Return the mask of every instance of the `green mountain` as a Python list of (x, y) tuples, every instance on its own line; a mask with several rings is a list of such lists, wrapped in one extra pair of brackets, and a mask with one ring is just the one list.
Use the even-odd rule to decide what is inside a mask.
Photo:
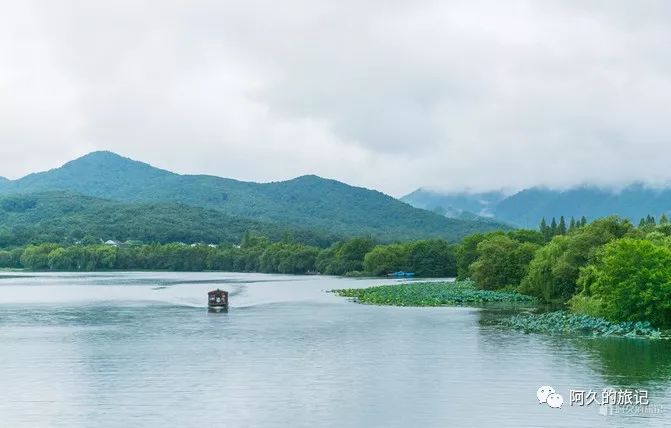
[(146, 243), (157, 242), (161, 243), (178, 242), (192, 243), (197, 242), (238, 244), (247, 231), (264, 235), (276, 242), (288, 236), (299, 242), (325, 247), (340, 237), (310, 230), (285, 227), (231, 216), (214, 210), (174, 203), (152, 204), (136, 204), (113, 201), (63, 192), (43, 193), (19, 194), (0, 197), (0, 247), (26, 244), (32, 242), (72, 242), (91, 236), (97, 239), (128, 240), (138, 240)]
[(545, 217), (548, 221), (553, 217), (578, 218), (582, 216), (592, 219), (610, 215), (618, 215), (636, 222), (641, 218), (649, 215), (658, 216), (662, 213), (671, 213), (671, 188), (654, 189), (638, 183), (616, 190), (599, 188), (592, 186), (583, 186), (567, 190), (556, 190), (538, 187), (523, 190), (510, 196), (498, 198), (498, 192), (472, 194), (427, 192), (420, 189), (401, 199), (417, 207), (448, 206), (453, 209), (474, 210), (479, 206), (486, 207), (486, 213), (498, 220), (522, 227), (536, 228), (541, 218)]
[(27, 193), (51, 191), (63, 191), (133, 203), (178, 203), (214, 210), (238, 217), (349, 236), (369, 234), (384, 240), (398, 240), (438, 237), (456, 240), (471, 233), (507, 227), (501, 224), (480, 220), (450, 219), (440, 215), (415, 208), (382, 193), (310, 175), (283, 182), (263, 183), (246, 182), (206, 175), (180, 175), (108, 152), (95, 152), (49, 171), (33, 174), (17, 180), (0, 183), (0, 194)]

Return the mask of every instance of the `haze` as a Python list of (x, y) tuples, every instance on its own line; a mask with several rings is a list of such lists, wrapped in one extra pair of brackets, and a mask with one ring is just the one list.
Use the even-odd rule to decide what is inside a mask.
[(330, 1), (105, 1), (4, 2), (0, 19), (0, 174), (14, 179), (33, 171), (48, 169), (93, 150), (110, 150), (181, 173), (205, 173), (253, 181), (281, 180), (312, 173), (400, 196), (420, 186), (456, 190), (512, 189), (537, 185), (565, 187), (582, 183), (615, 186), (634, 181), (661, 184), (671, 179), (667, 160), (671, 154), (668, 102), (671, 97), (671, 4), (663, 1)]

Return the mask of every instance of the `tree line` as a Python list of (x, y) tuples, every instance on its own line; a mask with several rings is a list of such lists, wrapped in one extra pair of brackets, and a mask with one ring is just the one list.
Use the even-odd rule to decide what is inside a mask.
[(88, 241), (77, 245), (66, 245), (54, 243), (34, 244), (19, 248), (0, 250), (0, 268), (23, 268), (33, 270), (74, 271), (121, 270), (154, 270), (199, 271), (208, 270), (294, 274), (317, 273), (333, 275), (381, 275), (400, 270), (415, 272), (418, 276), (431, 277), (446, 277), (456, 275), (455, 247), (444, 240), (436, 239), (384, 245), (369, 237), (353, 238), (338, 242), (325, 249), (295, 242), (272, 242), (265, 236), (246, 233), (239, 245), (215, 245), (174, 243), (166, 244), (149, 244), (133, 243), (119, 246), (107, 245)]
[(563, 232), (557, 222), (557, 234), (548, 237), (546, 224), (542, 220), (537, 237), (531, 231), (518, 231), (511, 233), (476, 234), (466, 238), (457, 249), (458, 276), (462, 278), (471, 277), (480, 288), (494, 290), (512, 290), (537, 297), (544, 302), (565, 305), (575, 313), (602, 317), (614, 321), (649, 321), (657, 327), (671, 327), (671, 224), (661, 218), (659, 223), (648, 220), (636, 227), (628, 220), (615, 217), (607, 217), (588, 223), (581, 221), (573, 229)]
[(90, 242), (73, 245), (45, 243), (0, 250), (0, 267), (39, 270), (88, 271), (112, 269), (197, 271), (208, 270), (294, 274), (316, 273), (334, 275), (381, 275), (400, 270), (413, 272), (419, 277), (446, 277), (471, 278), (480, 289), (516, 291), (533, 296), (544, 302), (562, 304), (577, 313), (603, 317), (615, 321), (649, 321), (658, 326), (671, 326), (671, 224), (663, 215), (657, 222), (650, 216), (636, 227), (628, 220), (616, 217), (607, 217), (588, 223), (584, 218), (570, 223), (564, 232), (561, 218), (549, 226), (543, 220), (538, 230), (514, 230), (472, 234), (455, 245), (440, 239), (382, 244), (367, 236), (338, 241), (325, 249), (285, 239), (279, 242), (272, 242), (265, 236), (247, 232), (239, 245), (149, 244), (134, 243), (117, 247)]
[(563, 235), (571, 232), (578, 228), (583, 227), (587, 224), (587, 218), (584, 216), (577, 220), (572, 216), (567, 226), (564, 216), (560, 216), (559, 222), (557, 222), (556, 218), (552, 217), (551, 223), (548, 225), (544, 217), (540, 223), (539, 230), (546, 240), (558, 235)]

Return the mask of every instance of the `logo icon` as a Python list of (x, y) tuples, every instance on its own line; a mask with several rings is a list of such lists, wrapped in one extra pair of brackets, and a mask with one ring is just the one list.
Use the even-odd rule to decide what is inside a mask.
[(550, 386), (541, 386), (537, 391), (537, 399), (539, 400), (539, 404), (545, 403), (552, 408), (561, 408), (564, 401), (562, 395), (555, 392), (554, 388)]

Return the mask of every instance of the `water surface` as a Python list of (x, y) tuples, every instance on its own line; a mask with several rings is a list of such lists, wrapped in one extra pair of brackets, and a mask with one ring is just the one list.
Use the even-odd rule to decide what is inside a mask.
[[(351, 303), (324, 290), (377, 285), (387, 281), (325, 277), (211, 273), (111, 273), (103, 274), (19, 274), (0, 277), (0, 426), (16, 427), (79, 426), (163, 426), (412, 427), (528, 427), (671, 426), (671, 347), (668, 342), (624, 339), (565, 339), (508, 331), (490, 323), (497, 313), (473, 308), (408, 308), (368, 306)], [(650, 402), (663, 412), (641, 416), (601, 415), (598, 407), (569, 407), (569, 388), (602, 390), (606, 386), (649, 389)], [(231, 291), (231, 311), (223, 314), (208, 313), (205, 304), (207, 290), (219, 287)], [(563, 394), (566, 404), (559, 410), (537, 403), (536, 390), (547, 383)]]

